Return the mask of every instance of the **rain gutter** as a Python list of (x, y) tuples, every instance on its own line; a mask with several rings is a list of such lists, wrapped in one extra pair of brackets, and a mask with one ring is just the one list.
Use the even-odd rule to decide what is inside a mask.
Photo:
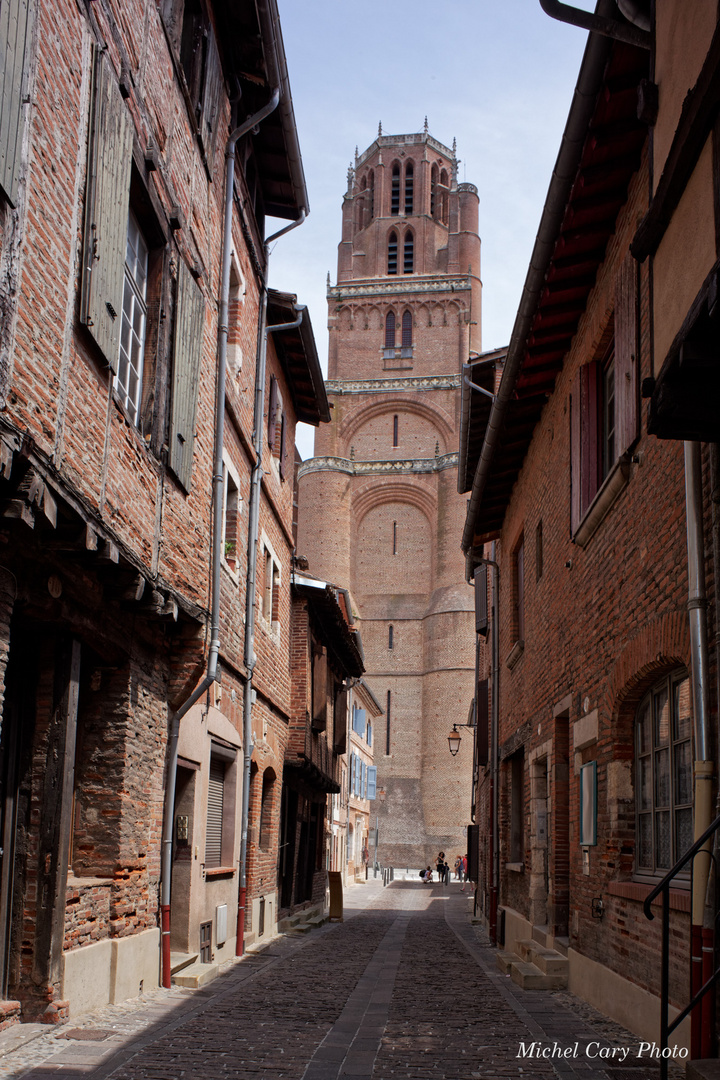
[[(462, 541), (462, 550), (467, 556), (471, 549), (481, 502), (510, 401), (514, 398), (515, 387), (524, 357), (525, 345), (539, 302), (566, 209), (579, 166), (589, 124), (593, 114), (612, 44), (611, 39), (591, 33), (586, 47), (568, 119), (553, 173), (508, 349), (501, 382), (492, 405), (481, 453), (475, 470)], [(610, 0), (600, 0), (599, 10), (611, 10), (614, 6)]]

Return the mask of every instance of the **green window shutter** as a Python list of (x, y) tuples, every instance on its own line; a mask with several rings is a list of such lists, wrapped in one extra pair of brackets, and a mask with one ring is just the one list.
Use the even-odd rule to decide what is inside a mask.
[(27, 87), (32, 29), (33, 3), (29, 0), (1, 0), (0, 5), (0, 185), (12, 206), (16, 206), (22, 142), (22, 102), (27, 93)]
[(214, 33), (208, 29), (205, 77), (200, 108), (199, 129), (200, 141), (211, 178), (212, 178), (220, 114), (220, 105), (223, 86), (223, 78), (221, 64)]
[(194, 435), (202, 348), (205, 307), (204, 295), (181, 259), (178, 272), (178, 297), (175, 328), (172, 407), (169, 455), (169, 463), (185, 490), (189, 491), (192, 471)]
[(107, 57), (98, 51), (95, 57), (92, 128), (88, 169), (81, 300), (81, 320), (89, 329), (113, 372), (117, 371), (121, 328), (133, 131), (132, 122), (123, 100), (111, 65)]

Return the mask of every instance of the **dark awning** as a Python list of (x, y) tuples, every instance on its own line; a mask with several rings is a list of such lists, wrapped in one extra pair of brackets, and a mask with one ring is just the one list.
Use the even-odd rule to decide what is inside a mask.
[(303, 316), (299, 326), (277, 332), (272, 335), (276, 350), (289, 382), (298, 420), (316, 426), (330, 419), (329, 406), (308, 309), (297, 304), (297, 297), (293, 294), (281, 293), (275, 290), (268, 290), (268, 326), (295, 322), (301, 310)]

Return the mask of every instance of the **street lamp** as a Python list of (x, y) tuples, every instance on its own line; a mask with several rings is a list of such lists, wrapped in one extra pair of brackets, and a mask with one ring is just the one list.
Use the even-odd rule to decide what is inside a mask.
[[(449, 750), (452, 756), (456, 756), (459, 750), (461, 741), (461, 736), (458, 730), (459, 727), (475, 728), (474, 715), (473, 718), (466, 723), (462, 724), (453, 724), (453, 728), (448, 737)], [(475, 711), (471, 710), (471, 716)]]

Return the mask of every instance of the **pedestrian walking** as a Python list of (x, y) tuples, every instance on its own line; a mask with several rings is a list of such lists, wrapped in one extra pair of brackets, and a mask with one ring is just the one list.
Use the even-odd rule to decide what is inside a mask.
[(443, 881), (444, 873), (445, 853), (442, 851), (440, 851), (437, 857), (436, 862), (436, 867), (439, 881), (442, 882)]
[(467, 876), (467, 870), (468, 864), (467, 855), (463, 855), (461, 862), (461, 875), (463, 883), (461, 891), (464, 892), (465, 890), (465, 885), (468, 879)]
[(457, 879), (458, 880), (462, 880), (462, 858), (459, 854), (455, 860), (454, 867)]
[(443, 884), (448, 885), (450, 881), (450, 868), (448, 863), (444, 861), (443, 874)]

